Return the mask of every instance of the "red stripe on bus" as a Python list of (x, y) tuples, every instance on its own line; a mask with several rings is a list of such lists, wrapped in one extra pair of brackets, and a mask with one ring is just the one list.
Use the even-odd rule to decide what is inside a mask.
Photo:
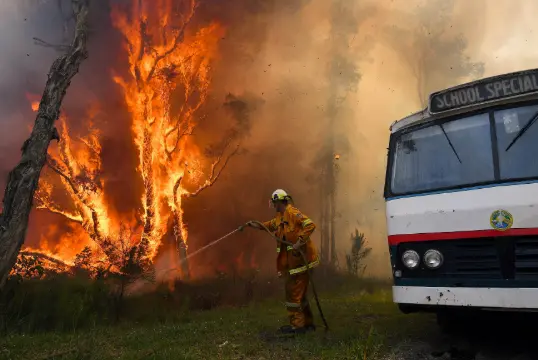
[(489, 230), (460, 231), (456, 232), (426, 233), (409, 234), (389, 235), (388, 238), (389, 245), (397, 245), (404, 242), (434, 241), (437, 240), (451, 240), (473, 238), (491, 237), (514, 236), (538, 235), (538, 228), (519, 228), (517, 229), (510, 229), (505, 231)]

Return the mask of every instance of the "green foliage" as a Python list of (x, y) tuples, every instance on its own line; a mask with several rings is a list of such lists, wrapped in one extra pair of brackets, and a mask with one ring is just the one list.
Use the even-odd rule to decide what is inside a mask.
[(365, 259), (370, 255), (372, 249), (368, 247), (363, 233), (359, 233), (359, 229), (355, 229), (355, 232), (351, 234), (351, 249), (350, 253), (346, 255), (346, 264), (347, 270), (350, 275), (357, 276), (362, 276), (366, 268), (366, 264), (364, 264)]
[(181, 282), (153, 284), (145, 281), (143, 291), (126, 296), (127, 291), (132, 283), (127, 283), (125, 279), (132, 279), (120, 274), (109, 273), (104, 277), (89, 277), (87, 272), (79, 272), (75, 275), (61, 274), (51, 275), (41, 280), (13, 277), (9, 279), (0, 297), (0, 328), (9, 331), (33, 332), (47, 330), (71, 331), (101, 325), (110, 325), (120, 322), (143, 322), (168, 321), (172, 319), (183, 318), (188, 311), (209, 310), (224, 306), (243, 306), (247, 304), (281, 296), (282, 284), (278, 281), (264, 280), (258, 279), (258, 271), (252, 271), (230, 276), (223, 274), (221, 278), (203, 280), (186, 283)]
[(362, 334), (354, 341), (350, 342), (341, 352), (345, 354), (344, 358), (361, 360), (369, 360), (378, 359), (382, 353), (382, 349), (384, 338), (371, 326), (369, 330), (366, 335)]
[(0, 297), (2, 305), (2, 316), (0, 320), (3, 329), (22, 331), (51, 330), (73, 330), (81, 327), (93, 325), (97, 322), (107, 324), (110, 317), (110, 303), (106, 285), (101, 281), (95, 281), (81, 277), (69, 277), (65, 275), (57, 275), (44, 280), (37, 280), (33, 279), (21, 281), (15, 277), (10, 278)]
[[(48, 276), (42, 280), (10, 278), (0, 297), (0, 328), (7, 332), (72, 331), (78, 331), (97, 326), (142, 323), (166, 323), (180, 320), (186, 322), (193, 312), (207, 310), (215, 311), (223, 307), (244, 307), (252, 304), (265, 302), (271, 299), (281, 301), (283, 297), (283, 282), (279, 279), (262, 277), (256, 269), (228, 274), (222, 273), (222, 277), (197, 281), (153, 284), (147, 283), (136, 293), (130, 292), (119, 301), (118, 295), (120, 280), (114, 276), (98, 278), (89, 278), (87, 274), (68, 275), (64, 274)], [(368, 294), (373, 293), (384, 286), (379, 283), (324, 269), (316, 269), (313, 276), (319, 293), (348, 292), (357, 293), (357, 289)]]
[[(12, 359), (223, 359), (263, 359), (267, 360), (296, 359), (347, 359), (370, 360), (379, 359), (404, 339), (418, 340), (422, 336), (429, 336), (436, 325), (432, 315), (402, 315), (392, 303), (390, 293), (383, 285), (378, 285), (372, 294), (362, 291), (363, 280), (348, 278), (348, 289), (336, 288), (321, 293), (322, 306), (331, 327), (329, 334), (321, 330), (290, 340), (281, 340), (260, 336), (260, 333), (272, 332), (286, 321), (286, 311), (279, 299), (260, 301), (244, 307), (222, 307), (207, 311), (173, 312), (170, 298), (163, 297), (171, 293), (165, 288), (137, 299), (138, 304), (128, 301), (128, 305), (153, 317), (162, 316), (162, 321), (147, 323), (142, 319), (113, 326), (103, 326), (77, 331), (30, 334), (9, 334), (0, 339), (0, 354)], [(282, 284), (278, 283), (281, 297)]]

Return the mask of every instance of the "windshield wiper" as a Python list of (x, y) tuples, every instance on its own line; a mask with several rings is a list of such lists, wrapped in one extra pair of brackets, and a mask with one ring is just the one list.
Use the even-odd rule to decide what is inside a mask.
[(462, 162), (459, 156), (445, 130), (442, 124), (439, 124), (439, 126), (441, 129), (452, 150), (455, 155), (460, 163), (461, 164)]
[(526, 133), (529, 128), (538, 120), (538, 112), (536, 112), (529, 120), (525, 126), (520, 130), (504, 151), (508, 151), (519, 139), (522, 135)]

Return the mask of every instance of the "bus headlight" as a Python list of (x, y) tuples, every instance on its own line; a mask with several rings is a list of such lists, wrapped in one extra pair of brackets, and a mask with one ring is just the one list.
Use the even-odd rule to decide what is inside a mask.
[(432, 269), (436, 269), (440, 267), (443, 263), (443, 256), (440, 252), (436, 250), (431, 249), (427, 251), (426, 251), (424, 255), (424, 263), (428, 268)]
[(402, 257), (402, 261), (405, 266), (410, 269), (413, 269), (417, 267), (420, 261), (420, 257), (416, 251), (412, 250), (408, 250), (403, 253)]

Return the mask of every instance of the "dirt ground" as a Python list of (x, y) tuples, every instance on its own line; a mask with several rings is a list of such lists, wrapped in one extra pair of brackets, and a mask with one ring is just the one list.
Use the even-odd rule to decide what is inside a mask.
[[(538, 359), (538, 340), (536, 340), (536, 324), (538, 324), (538, 314), (529, 314), (488, 313), (464, 321), (460, 324), (454, 334), (443, 333), (438, 327), (427, 327), (428, 333), (420, 340), (408, 339), (396, 345), (389, 355), (385, 356), (383, 360), (525, 360)], [(435, 316), (431, 315), (431, 321), (435, 323)]]

